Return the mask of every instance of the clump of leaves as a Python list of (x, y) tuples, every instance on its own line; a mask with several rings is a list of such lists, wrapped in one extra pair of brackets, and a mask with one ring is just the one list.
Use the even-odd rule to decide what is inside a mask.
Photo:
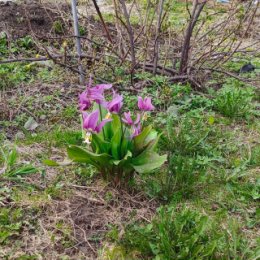
[[(127, 182), (132, 179), (135, 173), (148, 173), (161, 166), (166, 160), (166, 155), (161, 156), (156, 153), (155, 149), (160, 136), (151, 126), (145, 126), (146, 117), (148, 112), (155, 108), (151, 103), (151, 98), (144, 98), (138, 97), (138, 106), (140, 113), (135, 113), (135, 115), (129, 111), (122, 114), (121, 111), (123, 104), (123, 96), (118, 94), (113, 91), (113, 96), (111, 101), (106, 101), (104, 95), (104, 91), (112, 88), (112, 84), (102, 84), (94, 87), (88, 86), (86, 90), (80, 96), (80, 102), (79, 106), (82, 111), (82, 129), (87, 149), (77, 146), (70, 146), (68, 149), (69, 158), (76, 162), (89, 164), (94, 166), (102, 175), (107, 180), (111, 180), (116, 185), (120, 185), (123, 181)], [(85, 112), (92, 108), (92, 112)]]
[(56, 22), (55, 20), (52, 27), (54, 31), (56, 34), (60, 34), (64, 33), (64, 27), (62, 22), (58, 20)]
[(26, 176), (29, 175), (39, 172), (39, 170), (33, 166), (31, 165), (27, 165), (19, 164), (18, 159), (19, 158), (18, 153), (15, 147), (13, 147), (10, 145), (5, 145), (2, 147), (0, 147), (0, 167), (1, 165), (0, 176), (1, 176), (7, 179), (17, 180), (21, 180), (21, 178)]
[(249, 87), (244, 86), (244, 88), (239, 81), (234, 80), (232, 81), (228, 81), (217, 93), (214, 103), (215, 108), (221, 113), (225, 116), (227, 116), (231, 118), (241, 118), (249, 116), (252, 112), (254, 108), (253, 100), (254, 96), (254, 91)]

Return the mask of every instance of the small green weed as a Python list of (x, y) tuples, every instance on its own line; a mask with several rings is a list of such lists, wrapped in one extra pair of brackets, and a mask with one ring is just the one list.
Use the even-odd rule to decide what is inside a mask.
[(0, 211), (0, 244), (2, 244), (7, 243), (9, 238), (19, 235), (19, 232), (22, 226), (22, 218), (23, 214), (22, 213), (22, 209), (15, 209), (1, 208)]
[(223, 86), (217, 93), (214, 103), (216, 109), (225, 116), (227, 116), (231, 118), (239, 118), (248, 117), (251, 115), (252, 111), (254, 108), (253, 102), (254, 92), (252, 88), (246, 87), (241, 86), (241, 83), (238, 81), (232, 80), (234, 81), (230, 81)]
[(8, 145), (4, 145), (4, 146), (0, 148), (0, 164), (2, 167), (2, 171), (1, 169), (0, 174), (4, 177), (8, 179), (16, 180), (20, 180), (22, 177), (33, 174), (34, 174), (40, 171), (32, 165), (22, 165), (18, 163), (18, 155), (17, 150), (13, 147)]
[(55, 20), (52, 27), (54, 31), (56, 34), (60, 34), (64, 33), (64, 27), (61, 21), (57, 20), (56, 22)]

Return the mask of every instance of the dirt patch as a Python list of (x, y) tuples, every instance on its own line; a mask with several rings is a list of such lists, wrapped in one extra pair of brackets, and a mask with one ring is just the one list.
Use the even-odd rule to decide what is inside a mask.
[(119, 228), (119, 235), (124, 234), (124, 228), (122, 224), (138, 220), (151, 220), (158, 203), (145, 197), (144, 193), (130, 194), (123, 190), (115, 190), (109, 187), (98, 187), (86, 187), (85, 189), (76, 192), (74, 197), (70, 202), (69, 206), (70, 210), (70, 218), (74, 228), (74, 233), (76, 241), (81, 241), (81, 245), (78, 245), (80, 250), (85, 253), (87, 257), (91, 257), (96, 260), (98, 249), (102, 248), (106, 232), (110, 229), (115, 226)]
[[(107, 232), (117, 226), (120, 237), (124, 231), (123, 223), (125, 224), (131, 221), (150, 221), (152, 218), (158, 206), (158, 202), (149, 199), (142, 193), (131, 193), (121, 190), (116, 190), (104, 183), (99, 179), (90, 186), (83, 186), (71, 185), (65, 188), (70, 191), (70, 198), (52, 200), (42, 205), (42, 210), (35, 216), (31, 216), (32, 219), (37, 220), (33, 229), (24, 225), (22, 233), (19, 236), (19, 241), (23, 246), (19, 249), (7, 246), (0, 249), (0, 256), (12, 255), (11, 259), (17, 259), (18, 256), (26, 255), (37, 256), (37, 259), (48, 260), (68, 259), (73, 260), (85, 259), (86, 260), (104, 259), (99, 253), (109, 240), (106, 236)], [(24, 204), (22, 208), (28, 208), (29, 205)]]
[(64, 21), (64, 13), (69, 12), (69, 6), (64, 4), (59, 4), (59, 8), (55, 5), (51, 4), (46, 4), (42, 5), (36, 2), (32, 1), (27, 1), (29, 2), (20, 4), (12, 2), (0, 3), (0, 32), (6, 32), (9, 37), (14, 38), (19, 38), (31, 34), (32, 30), (37, 36), (46, 36), (54, 33), (53, 24), (58, 21), (62, 24)]

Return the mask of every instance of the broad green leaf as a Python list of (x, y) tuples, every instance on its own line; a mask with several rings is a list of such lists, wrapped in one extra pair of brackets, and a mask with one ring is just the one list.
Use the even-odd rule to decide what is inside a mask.
[(113, 114), (112, 117), (113, 121), (111, 123), (113, 133), (114, 133), (119, 129), (121, 129), (121, 123), (120, 118), (117, 114)]
[(107, 154), (96, 154), (87, 150), (81, 148), (77, 146), (69, 146), (67, 150), (69, 158), (76, 162), (91, 164), (98, 168), (99, 169), (105, 168), (108, 166), (110, 159), (111, 161), (111, 156)]
[(158, 135), (156, 132), (156, 137), (154, 136), (155, 138), (150, 139), (149, 143), (146, 144), (145, 149), (150, 150), (154, 150), (157, 145), (159, 140), (161, 136), (161, 134)]
[(56, 161), (48, 159), (44, 160), (43, 159), (43, 164), (44, 164), (48, 166), (59, 166), (59, 165)]
[(152, 171), (155, 169), (160, 167), (167, 159), (167, 155), (163, 155), (161, 156), (156, 153), (156, 152), (150, 150), (146, 150), (138, 156), (136, 158), (132, 159), (131, 164), (138, 173), (147, 173)]
[(111, 162), (115, 165), (122, 165), (128, 160), (132, 157), (132, 155), (131, 151), (128, 150), (126, 154), (122, 160), (112, 160)]
[(121, 143), (121, 148), (120, 150), (121, 156), (127, 155), (127, 154), (131, 148), (130, 145), (130, 141), (129, 139), (124, 137)]
[(141, 133), (132, 140), (134, 140), (135, 148), (138, 151), (142, 150), (144, 146), (145, 140), (150, 132), (151, 132), (152, 128), (152, 126), (149, 126), (145, 127)]
[(119, 128), (115, 133), (112, 139), (111, 140), (111, 150), (113, 158), (118, 160), (119, 158), (120, 160), (121, 142), (121, 129)]
[(137, 153), (142, 151), (146, 148), (149, 147), (150, 150), (154, 149), (157, 144), (160, 137), (160, 134), (159, 137), (157, 131), (154, 130), (153, 131), (151, 126), (145, 127), (141, 134), (134, 138), (135, 150)]
[(92, 137), (92, 147), (96, 154), (97, 153), (109, 153), (110, 147), (111, 149), (111, 144), (108, 142), (103, 140), (99, 135), (95, 134), (93, 134)]
[(65, 160), (61, 162), (57, 162), (53, 160), (47, 159), (45, 160), (43, 160), (43, 164), (47, 165), (48, 166), (54, 166), (52, 167), (59, 166), (66, 166), (71, 164), (73, 162), (69, 160)]

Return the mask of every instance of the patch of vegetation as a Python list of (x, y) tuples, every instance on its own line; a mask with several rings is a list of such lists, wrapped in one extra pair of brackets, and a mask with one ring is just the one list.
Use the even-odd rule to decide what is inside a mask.
[[(175, 207), (166, 207), (158, 209), (157, 216), (153, 219), (152, 224), (142, 225), (137, 223), (126, 226), (125, 231), (122, 238), (117, 240), (118, 244), (121, 248), (121, 253), (122, 251), (126, 258), (112, 258), (116, 259), (142, 259), (160, 259), (164, 260), (179, 259), (195, 259), (226, 259), (251, 259), (256, 256), (256, 252), (248, 250), (248, 242), (242, 236), (235, 223), (230, 223), (230, 230), (224, 229), (221, 230), (209, 217), (202, 214), (195, 210), (182, 207), (178, 209)], [(117, 246), (108, 253), (109, 256), (113, 255), (113, 250), (118, 250)]]
[(228, 82), (217, 92), (217, 95), (214, 104), (217, 110), (224, 115), (233, 118), (249, 117), (251, 115), (254, 108), (253, 100), (254, 96), (254, 92), (253, 89), (242, 85), (241, 84), (238, 80), (233, 80)]
[(0, 89), (5, 89), (10, 88), (23, 82), (29, 82), (33, 76), (35, 72), (35, 67), (30, 65), (31, 64), (21, 63), (17, 64), (15, 63), (11, 63), (13, 64), (8, 64), (0, 65)]
[(4, 178), (12, 180), (19, 180), (23, 177), (39, 172), (39, 170), (35, 167), (31, 165), (25, 165), (18, 162), (18, 153), (15, 147), (12, 147), (8, 145), (3, 145), (0, 149), (0, 164), (2, 167), (2, 169), (0, 173)]
[(0, 245), (8, 243), (9, 238), (19, 236), (19, 233), (21, 230), (23, 222), (22, 221), (23, 217), (23, 213), (21, 208), (15, 209), (4, 208), (0, 208)]

